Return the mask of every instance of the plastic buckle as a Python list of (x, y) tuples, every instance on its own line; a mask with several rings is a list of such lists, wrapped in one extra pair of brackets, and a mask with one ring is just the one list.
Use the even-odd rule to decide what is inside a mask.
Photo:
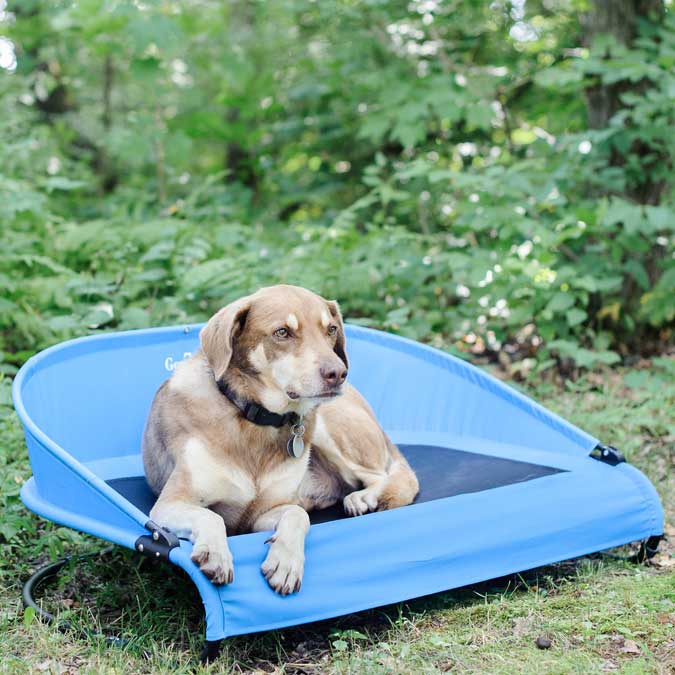
[(626, 462), (625, 456), (617, 448), (599, 443), (594, 449), (590, 456), (593, 458), (613, 466)]

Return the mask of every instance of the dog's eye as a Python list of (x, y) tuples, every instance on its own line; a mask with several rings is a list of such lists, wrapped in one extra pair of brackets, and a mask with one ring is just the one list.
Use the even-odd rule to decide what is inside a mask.
[(278, 337), (279, 338), (285, 338), (289, 337), (289, 331), (285, 328), (282, 327), (274, 331), (274, 336)]
[(331, 336), (337, 335), (336, 334), (339, 328), (335, 325), (330, 325), (328, 328), (328, 334)]

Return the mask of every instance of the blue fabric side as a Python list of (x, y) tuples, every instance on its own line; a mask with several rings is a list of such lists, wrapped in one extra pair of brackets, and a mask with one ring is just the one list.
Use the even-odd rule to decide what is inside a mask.
[(228, 635), (228, 627), (226, 621), (227, 604), (222, 602), (219, 587), (213, 585), (190, 559), (192, 544), (182, 539), (179, 546), (170, 551), (169, 560), (186, 571), (197, 588), (204, 604), (206, 624), (206, 640), (212, 641), (219, 640)]
[(126, 523), (121, 527), (113, 523), (70, 510), (65, 509), (42, 497), (38, 489), (34, 478), (30, 478), (21, 488), (20, 495), (23, 503), (33, 512), (51, 521), (129, 548), (134, 549), (136, 540), (139, 536), (147, 535), (148, 531), (139, 525)]
[[(212, 594), (204, 600), (213, 622), (209, 629), (209, 640), (324, 619), (457, 587), (631, 542), (663, 531), (662, 511), (655, 491), (638, 470), (628, 466), (612, 467), (592, 459), (562, 458), (568, 471), (531, 481), (346, 520), (312, 526), (307, 539), (305, 576), (301, 593), (283, 598), (271, 592), (259, 569), (268, 548), (263, 544), (269, 533), (259, 533), (229, 538), (235, 562), (235, 583), (216, 589), (222, 613)], [(189, 556), (190, 544), (184, 541), (182, 549)]]
[(561, 453), (585, 456), (597, 445), (598, 440), (477, 367), (443, 352), (398, 336), (350, 325), (347, 330), (349, 352), (351, 361), (350, 380), (370, 402), (384, 427), (389, 430), (442, 432), (476, 437)]

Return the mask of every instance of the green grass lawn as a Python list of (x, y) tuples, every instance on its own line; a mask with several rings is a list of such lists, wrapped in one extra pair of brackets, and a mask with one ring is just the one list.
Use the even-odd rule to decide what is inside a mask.
[[(119, 548), (64, 572), (59, 582), (45, 592), (45, 606), (79, 625), (98, 625), (129, 640), (125, 648), (108, 648), (102, 640), (85, 640), (78, 633), (63, 634), (25, 614), (20, 603), (20, 586), (33, 568), (65, 552), (99, 549), (102, 542), (44, 522), (28, 513), (18, 502), (18, 489), (30, 472), (20, 427), (8, 404), (9, 381), (0, 382), (0, 480), (3, 514), (0, 520), (0, 571), (2, 610), (0, 617), (0, 673), (159, 673), (168, 672), (298, 673), (495, 673), (528, 675), (578, 673), (669, 674), (675, 673), (675, 528), (675, 359), (664, 358), (637, 363), (633, 369), (591, 373), (572, 383), (544, 382), (524, 389), (550, 408), (607, 442), (617, 445), (653, 481), (663, 500), (670, 540), (661, 544), (661, 552), (650, 565), (636, 566), (608, 558), (584, 558), (461, 589), (324, 622), (226, 641), (222, 657), (208, 669), (194, 663), (202, 641), (201, 603), (192, 586), (170, 568)], [(550, 649), (541, 650), (535, 643), (540, 636), (551, 640)]]

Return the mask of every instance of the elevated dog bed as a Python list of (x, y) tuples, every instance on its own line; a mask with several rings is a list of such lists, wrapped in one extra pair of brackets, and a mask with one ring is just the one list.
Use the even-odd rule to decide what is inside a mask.
[(653, 540), (663, 532), (663, 515), (658, 496), (649, 481), (614, 450), (480, 370), (447, 354), (396, 336), (353, 326), (347, 326), (350, 380), (371, 403), (382, 425), (409, 459), (420, 480), (421, 492), (412, 506), (346, 519), (338, 507), (314, 513), (306, 544), (305, 576), (300, 593), (283, 597), (272, 592), (260, 571), (269, 533), (239, 535), (228, 539), (235, 563), (235, 583), (216, 588), (190, 560), (191, 543), (159, 528), (147, 516), (155, 498), (144, 481), (140, 450), (141, 433), (154, 392), (179, 361), (197, 349), (199, 325), (108, 334), (78, 339), (53, 346), (29, 360), (16, 377), (13, 389), (15, 407), (24, 426), (34, 476), (21, 488), (23, 503), (43, 517), (152, 556), (161, 557), (186, 570), (201, 595), (205, 607), (207, 644), (212, 646), (225, 637), (315, 621), (469, 584), (640, 540)]

